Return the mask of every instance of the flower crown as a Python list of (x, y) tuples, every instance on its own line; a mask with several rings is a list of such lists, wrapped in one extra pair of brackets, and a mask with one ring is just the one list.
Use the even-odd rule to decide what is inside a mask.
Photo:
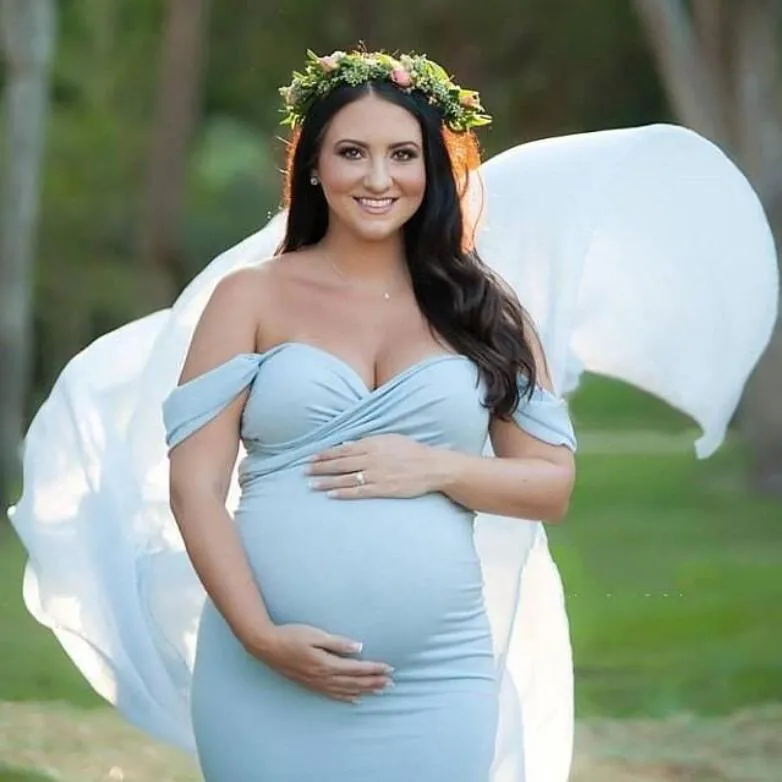
[(357, 85), (372, 81), (388, 80), (405, 92), (419, 91), (427, 97), (429, 103), (439, 110), (446, 125), (455, 132), (462, 132), (491, 123), (491, 118), (482, 107), (478, 92), (463, 89), (454, 83), (443, 68), (424, 55), (406, 54), (397, 58), (382, 52), (353, 51), (348, 53), (338, 50), (327, 56), (319, 56), (308, 49), (304, 72), (294, 71), (291, 85), (279, 89), (285, 103), (283, 124), (295, 127), (301, 123), (315, 101), (323, 97), (340, 84)]

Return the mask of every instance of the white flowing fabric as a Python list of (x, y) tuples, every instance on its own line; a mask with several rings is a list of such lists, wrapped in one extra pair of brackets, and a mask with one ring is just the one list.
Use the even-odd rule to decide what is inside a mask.
[[(704, 431), (695, 448), (702, 457), (718, 448), (747, 377), (770, 338), (779, 300), (775, 247), (762, 208), (745, 178), (715, 146), (688, 130), (663, 125), (561, 137), (518, 146), (488, 161), (481, 169), (488, 204), (477, 244), (485, 260), (509, 281), (539, 326), (555, 384), (560, 391), (573, 388), (582, 369), (616, 377), (656, 395), (691, 416)], [(135, 724), (160, 739), (193, 752), (188, 700), (196, 627), (204, 594), (188, 561), (168, 505), (168, 466), (160, 406), (177, 381), (195, 324), (216, 283), (231, 270), (263, 260), (273, 252), (284, 227), (281, 214), (265, 228), (217, 258), (190, 285), (173, 306), (102, 337), (69, 362), (29, 429), (24, 448), (24, 493), (10, 517), (30, 555), (24, 581), (24, 599), (35, 618), (50, 627), (92, 686)], [(502, 687), (500, 727), (492, 782), (565, 782), (569, 773), (573, 734), (573, 663), (562, 586), (541, 524), (479, 514), (476, 529)]]

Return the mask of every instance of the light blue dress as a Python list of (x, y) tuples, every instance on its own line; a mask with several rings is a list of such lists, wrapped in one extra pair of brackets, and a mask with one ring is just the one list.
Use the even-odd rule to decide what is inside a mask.
[[(493, 757), (499, 698), (491, 634), (484, 606), (481, 570), (473, 539), (474, 513), (436, 492), (412, 499), (338, 500), (308, 487), (307, 457), (342, 442), (385, 433), (403, 434), (427, 445), (481, 454), (487, 439), (489, 419), (476, 366), (463, 355), (437, 355), (418, 362), (372, 391), (346, 362), (315, 346), (289, 341), (260, 354), (241, 354), (175, 389), (163, 404), (168, 444), (173, 447), (216, 416), (248, 385), (252, 385), (241, 419), (241, 437), (247, 453), (239, 468), (241, 499), (235, 513), (236, 526), (270, 614), (275, 623), (303, 623), (364, 642), (363, 658), (392, 664), (396, 686), (379, 695), (365, 695), (357, 706), (329, 699), (288, 680), (245, 652), (209, 599), (201, 616), (192, 686), (192, 716), (201, 768), (208, 782), (487, 782)], [(520, 426), (546, 442), (576, 447), (565, 404), (541, 388), (513, 416)]]

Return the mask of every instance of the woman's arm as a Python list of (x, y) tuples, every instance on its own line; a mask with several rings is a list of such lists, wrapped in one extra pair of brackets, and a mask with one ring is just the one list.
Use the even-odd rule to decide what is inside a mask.
[[(208, 594), (235, 634), (246, 646), (262, 647), (273, 626), (225, 504), (238, 452), (240, 417), (248, 392), (244, 391), (220, 414), (170, 451), (170, 498), (171, 508), (193, 565)], [(248, 298), (254, 287), (248, 276), (254, 272), (242, 271), (226, 277), (218, 284), (196, 328), (179, 383), (190, 380), (217, 366), (238, 353), (255, 351), (255, 326), (253, 302)]]
[(567, 511), (575, 477), (574, 457), (571, 451), (564, 446), (552, 446), (539, 441), (524, 432), (513, 422), (498, 421), (492, 424), (491, 436), (496, 458), (470, 455), (450, 450), (432, 454), (435, 490), (444, 493), (456, 502), (475, 511), (556, 523), (562, 520)]
[[(507, 421), (493, 417), (489, 432), (495, 457), (476, 456), (452, 451), (432, 455), (436, 488), (458, 503), (476, 511), (556, 523), (562, 520), (567, 511), (575, 480), (575, 455), (565, 446), (548, 444), (530, 435), (512, 420)], [(538, 384), (550, 391), (552, 386), (542, 348), (532, 327), (528, 331), (538, 375)]]

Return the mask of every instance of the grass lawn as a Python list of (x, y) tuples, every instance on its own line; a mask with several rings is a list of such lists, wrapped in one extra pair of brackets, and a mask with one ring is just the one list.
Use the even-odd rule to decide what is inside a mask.
[(551, 546), (565, 581), (576, 661), (577, 707), (579, 715), (661, 715), (688, 709), (703, 714), (724, 713), (746, 705), (782, 699), (782, 623), (777, 618), (782, 600), (782, 534), (782, 505), (753, 497), (741, 486), (741, 455), (735, 446), (702, 463), (687, 454), (585, 455), (581, 458), (578, 486), (567, 521), (550, 532)]
[(0, 635), (0, 701), (64, 701), (75, 705), (89, 707), (105, 703), (89, 687), (62, 650), (52, 633), (38, 624), (27, 612), (21, 597), (21, 583), (25, 554), (21, 545), (8, 524), (4, 523), (0, 527), (0, 627), (3, 631)]
[(639, 391), (633, 387), (621, 382), (593, 375), (585, 374), (576, 393), (572, 397), (570, 408), (578, 430), (599, 431), (638, 430), (650, 430), (672, 433), (694, 428), (692, 420), (657, 398)]

